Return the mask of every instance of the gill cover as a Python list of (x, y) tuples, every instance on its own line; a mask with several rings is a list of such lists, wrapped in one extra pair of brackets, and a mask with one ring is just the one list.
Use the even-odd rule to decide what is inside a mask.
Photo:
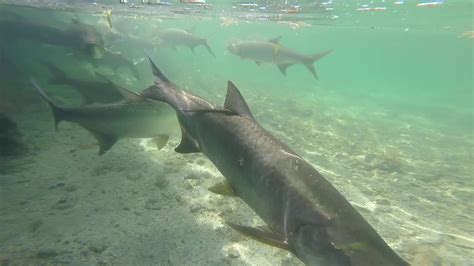
[(337, 249), (329, 242), (327, 234), (321, 226), (310, 224), (307, 225), (303, 225), (299, 227), (291, 244), (295, 254), (307, 265), (323, 265), (346, 266), (350, 266), (351, 262), (349, 257), (345, 255), (343, 251)]

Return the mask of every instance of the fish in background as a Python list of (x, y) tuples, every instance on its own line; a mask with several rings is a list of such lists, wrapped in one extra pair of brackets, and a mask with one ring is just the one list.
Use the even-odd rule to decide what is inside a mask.
[(0, 36), (9, 41), (24, 39), (47, 44), (65, 47), (91, 58), (99, 58), (103, 56), (104, 50), (104, 41), (101, 35), (93, 26), (79, 22), (77, 19), (73, 19), (72, 24), (65, 28), (64, 29), (47, 25), (43, 25), (38, 23), (29, 22), (24, 20), (0, 19)]
[(150, 58), (156, 86), (151, 86), (142, 92), (142, 96), (170, 104), (176, 111), (182, 132), (182, 141), (174, 151), (185, 154), (201, 152), (208, 157), (227, 180), (211, 188), (211, 191), (221, 194), (238, 196), (260, 216), (267, 226), (257, 227), (227, 223), (234, 229), (263, 243), (284, 249), (293, 253), (307, 265), (398, 266), (410, 265), (393, 250), (387, 244), (375, 230), (335, 187), (305, 160), (263, 128), (255, 119), (239, 90), (229, 80), (226, 99), (223, 108), (216, 107), (207, 101), (181, 89), (169, 80)]
[[(128, 58), (132, 58), (133, 60), (129, 60), (125, 58), (128, 62), (125, 65), (129, 68), (131, 62), (133, 61), (132, 65), (136, 65), (136, 59), (147, 59), (143, 57), (143, 51), (154, 51), (155, 47), (151, 41), (149, 41), (151, 38), (142, 34), (142, 28), (138, 27), (131, 29), (125, 26), (136, 23), (136, 21), (125, 20), (121, 18), (114, 23), (114, 27), (110, 29), (109, 25), (104, 25), (103, 19), (100, 19), (96, 22), (98, 30), (103, 34), (106, 44), (106, 50), (113, 51), (120, 51), (126, 54)], [(132, 73), (137, 78), (138, 80), (136, 73)]]
[(50, 84), (59, 85), (65, 85), (69, 86), (74, 89), (82, 96), (83, 100), (83, 104), (102, 103), (109, 103), (116, 102), (120, 101), (124, 99), (118, 88), (117, 88), (115, 83), (111, 82), (108, 80), (99, 81), (93, 80), (85, 80), (74, 78), (69, 76), (62, 70), (60, 68), (49, 62), (45, 61), (41, 63), (46, 66), (53, 76), (49, 81)]
[(56, 105), (45, 93), (40, 87), (35, 80), (31, 80), (32, 84), (40, 94), (48, 103), (51, 107), (55, 122), (56, 129), (59, 122), (66, 121), (76, 123), (87, 130), (95, 137), (99, 144), (99, 155), (103, 154), (111, 148), (119, 139), (126, 138), (152, 138), (158, 149), (164, 147), (170, 136), (179, 132), (175, 111), (167, 104), (146, 99), (139, 94), (116, 85), (114, 87), (118, 88), (123, 95), (125, 100), (119, 102), (106, 104), (95, 104), (78, 107), (65, 107)]
[(107, 66), (112, 68), (116, 72), (121, 67), (127, 68), (134, 77), (134, 78), (139, 79), (140, 75), (136, 67), (134, 62), (125, 57), (122, 52), (118, 51), (114, 51), (104, 47), (104, 55), (100, 58), (94, 59), (90, 61), (95, 67), (102, 66)]
[[(100, 36), (102, 40), (102, 45), (101, 56), (97, 57), (93, 57), (92, 60), (87, 60), (97, 67), (100, 65), (111, 67), (115, 72), (121, 67), (127, 68), (136, 79), (140, 78), (139, 72), (137, 70), (133, 61), (124, 56), (122, 52), (120, 51), (113, 50), (107, 47), (104, 43), (103, 34), (99, 32), (100, 25), (96, 25), (94, 28), (94, 32)], [(76, 17), (72, 19), (73, 23), (78, 24), (82, 24), (86, 25), (88, 24), (81, 23), (79, 18)], [(120, 35), (116, 35), (116, 39), (120, 37)], [(87, 25), (91, 28), (93, 26)]]
[(166, 29), (158, 30), (158, 36), (161, 41), (160, 45), (166, 46), (170, 47), (174, 49), (179, 46), (184, 46), (190, 48), (194, 55), (195, 51), (194, 49), (198, 46), (204, 46), (209, 52), (211, 54), (215, 57), (215, 55), (212, 50), (208, 44), (206, 39), (197, 36), (183, 29), (178, 29), (170, 28)]
[(328, 50), (324, 52), (311, 55), (304, 55), (285, 47), (281, 46), (279, 43), (281, 36), (267, 41), (259, 41), (255, 40), (232, 42), (227, 48), (229, 52), (240, 57), (240, 58), (254, 61), (259, 65), (263, 63), (268, 63), (277, 65), (282, 74), (286, 76), (286, 71), (288, 67), (297, 64), (303, 64), (312, 74), (317, 80), (318, 78), (316, 71), (314, 67), (314, 63), (331, 52), (333, 50)]
[(129, 69), (131, 73), (136, 79), (141, 78), (137, 70), (133, 61), (128, 59), (120, 52), (107, 49), (101, 34), (94, 26), (82, 22), (77, 18), (71, 18), (72, 23), (64, 29), (21, 20), (0, 20), (0, 36), (10, 41), (15, 40), (25, 39), (46, 44), (54, 45), (72, 49), (79, 58), (83, 57), (96, 66), (102, 65), (110, 67), (116, 72), (121, 66)]

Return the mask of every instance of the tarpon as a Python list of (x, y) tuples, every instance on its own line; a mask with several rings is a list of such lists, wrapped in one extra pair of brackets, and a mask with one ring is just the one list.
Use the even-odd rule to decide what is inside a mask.
[(110, 103), (117, 102), (124, 99), (119, 90), (114, 83), (107, 80), (102, 81), (90, 80), (85, 80), (74, 78), (69, 76), (62, 70), (56, 66), (49, 62), (43, 62), (43, 64), (47, 66), (49, 70), (53, 75), (53, 76), (49, 81), (50, 84), (62, 85), (67, 85), (71, 87), (77, 91), (83, 98), (83, 104), (102, 103)]
[(177, 29), (172, 28), (168, 29), (158, 30), (158, 36), (162, 42), (161, 44), (167, 46), (174, 48), (178, 46), (182, 46), (189, 47), (193, 53), (195, 53), (194, 49), (198, 46), (203, 45), (215, 58), (215, 55), (208, 44), (206, 39), (197, 36), (189, 32), (182, 29)]
[(138, 94), (123, 88), (121, 90), (127, 100), (115, 103), (107, 104), (96, 104), (79, 107), (61, 107), (56, 105), (44, 92), (34, 80), (31, 81), (33, 85), (47, 102), (51, 107), (55, 122), (56, 128), (59, 121), (67, 121), (76, 123), (90, 132), (97, 140), (99, 144), (99, 155), (101, 155), (111, 148), (120, 138), (154, 138), (156, 144), (159, 150), (165, 145), (170, 135), (174, 134), (178, 132), (178, 125), (174, 110), (167, 104), (146, 99)]
[(324, 52), (311, 55), (304, 55), (285, 47), (281, 46), (279, 43), (281, 36), (267, 41), (240, 41), (231, 43), (227, 48), (229, 52), (241, 57), (243, 59), (248, 59), (254, 61), (258, 64), (265, 63), (276, 64), (283, 75), (286, 75), (287, 68), (296, 64), (304, 64), (317, 80), (318, 78), (314, 65), (315, 62), (330, 53), (333, 50), (328, 50)]
[(266, 224), (267, 228), (257, 228), (229, 223), (229, 225), (240, 232), (264, 243), (288, 250), (293, 253), (307, 265), (401, 266), (410, 265), (393, 251), (374, 229), (336, 189), (315, 169), (305, 160), (259, 125), (238, 89), (229, 81), (224, 107), (219, 108), (208, 102), (181, 89), (167, 79), (155, 64), (151, 62), (155, 79), (155, 87), (150, 87), (142, 92), (143, 96), (170, 104), (176, 110), (182, 133), (182, 141), (174, 150), (179, 153), (189, 153), (202, 152), (209, 158), (226, 179), (226, 182), (213, 188), (213, 191), (236, 195), (249, 205), (262, 219)]
[(90, 25), (81, 23), (76, 20), (73, 21), (74, 23), (64, 29), (32, 22), (27, 22), (23, 20), (8, 20), (0, 20), (0, 37), (7, 40), (26, 39), (52, 45), (60, 46), (74, 50), (93, 58), (99, 58), (103, 55), (104, 43), (101, 35)]

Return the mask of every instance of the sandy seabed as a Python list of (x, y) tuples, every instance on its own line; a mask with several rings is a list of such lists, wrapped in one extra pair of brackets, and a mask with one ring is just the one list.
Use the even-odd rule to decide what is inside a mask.
[[(98, 156), (95, 141), (85, 130), (73, 123), (61, 123), (58, 132), (54, 132), (50, 111), (44, 106), (37, 112), (15, 116), (29, 148), (27, 155), (2, 161), (0, 172), (0, 265), (47, 265), (56, 264), (93, 265), (303, 265), (296, 257), (288, 252), (259, 243), (243, 236), (226, 226), (226, 221), (248, 225), (259, 225), (263, 223), (241, 199), (213, 194), (206, 189), (224, 178), (203, 154), (180, 155), (172, 151), (179, 141), (176, 136), (159, 152), (144, 139), (122, 139), (103, 156)], [(356, 118), (358, 111), (351, 110), (353, 116), (341, 113), (319, 110), (307, 111), (304, 106), (297, 106), (290, 103), (284, 108), (278, 105), (254, 112), (258, 121), (273, 121), (264, 125), (268, 130), (286, 142), (308, 160), (346, 196), (399, 254), (418, 265), (473, 265), (473, 203), (468, 201), (473, 194), (469, 167), (463, 159), (466, 154), (453, 152), (455, 146), (439, 147), (448, 137), (435, 130), (428, 130), (429, 122), (414, 117), (388, 121), (386, 113), (367, 114), (362, 122)], [(318, 118), (295, 122), (295, 126), (285, 127), (291, 122), (283, 115), (289, 112), (304, 117), (317, 115)], [(387, 130), (370, 128), (375, 124), (380, 125), (382, 120)], [(456, 182), (446, 175), (456, 175)]]

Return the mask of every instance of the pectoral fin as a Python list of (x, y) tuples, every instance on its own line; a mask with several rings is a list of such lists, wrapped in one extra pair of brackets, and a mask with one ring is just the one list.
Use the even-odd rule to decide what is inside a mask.
[(227, 222), (228, 225), (242, 234), (252, 238), (253, 239), (263, 243), (269, 245), (283, 249), (290, 250), (286, 237), (278, 233), (272, 232), (270, 229), (261, 227), (262, 228), (256, 228), (245, 226), (239, 225), (232, 223)]
[(167, 135), (160, 135), (153, 138), (153, 141), (156, 145), (158, 150), (161, 150), (166, 144), (169, 138), (169, 136)]
[(200, 152), (197, 142), (190, 136), (186, 133), (186, 131), (182, 129), (182, 138), (180, 144), (175, 149), (176, 152), (184, 154)]
[(220, 195), (229, 196), (236, 196), (236, 194), (234, 190), (226, 180), (219, 182), (208, 188), (208, 190), (212, 192)]
[(89, 130), (90, 133), (96, 138), (99, 143), (99, 151), (98, 155), (102, 155), (103, 154), (111, 148), (118, 140), (118, 138), (117, 137), (108, 135), (93, 131), (94, 130)]
[(282, 64), (278, 65), (278, 67), (281, 73), (285, 76), (286, 76), (286, 71), (289, 66), (294, 65), (292, 64)]

